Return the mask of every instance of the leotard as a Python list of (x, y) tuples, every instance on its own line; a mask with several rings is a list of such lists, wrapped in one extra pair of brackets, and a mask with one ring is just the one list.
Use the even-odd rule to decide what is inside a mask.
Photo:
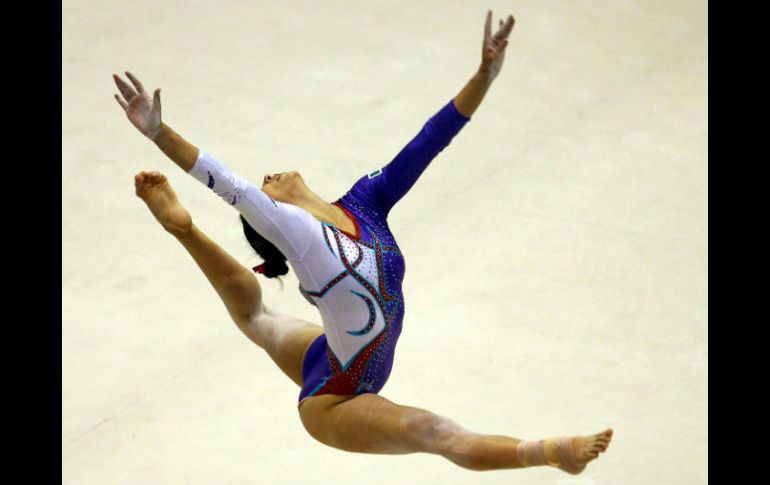
[(235, 174), (209, 154), (201, 150), (195, 165), (189, 173), (238, 209), (249, 224), (283, 253), (299, 279), (301, 294), (319, 310), (325, 332), (312, 343), (303, 360), (303, 386), (299, 396), (300, 403), (307, 397), (324, 394), (357, 395), (363, 393), (379, 393), (392, 370), (395, 347), (401, 331), (404, 312), (402, 285), (405, 268), (404, 258), (388, 226), (387, 217), (393, 206), (407, 193), (427, 167), (470, 119), (460, 113), (451, 100), (424, 124), (420, 132), (384, 167), (360, 178), (349, 191), (335, 202), (354, 223), (356, 234), (349, 234), (328, 223), (319, 221), (303, 208), (274, 200), (257, 187)]

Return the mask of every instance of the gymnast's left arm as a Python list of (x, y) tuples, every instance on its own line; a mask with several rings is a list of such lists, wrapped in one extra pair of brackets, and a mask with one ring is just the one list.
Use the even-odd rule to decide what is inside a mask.
[(351, 190), (359, 199), (375, 206), (386, 216), (392, 208), (413, 186), (430, 163), (442, 150), (448, 146), (454, 137), (470, 119), (484, 97), (492, 82), (498, 75), (502, 66), (508, 36), (513, 29), (514, 19), (510, 14), (504, 23), (502, 19), (498, 30), (493, 36), (491, 30), (492, 12), (488, 10), (484, 31), (481, 63), (476, 73), (455, 98), (449, 102), (425, 123), (420, 132), (382, 169), (360, 179)]

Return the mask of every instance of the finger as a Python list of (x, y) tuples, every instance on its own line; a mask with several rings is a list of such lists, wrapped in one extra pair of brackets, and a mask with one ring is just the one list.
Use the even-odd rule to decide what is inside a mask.
[(126, 75), (130, 80), (133, 84), (137, 91), (141, 94), (145, 94), (145, 91), (143, 86), (141, 82), (130, 73), (131, 72), (126, 71), (125, 73)]
[(485, 24), (485, 28), (484, 35), (485, 43), (491, 36), (491, 29), (492, 11), (488, 10), (486, 19)]
[(121, 98), (118, 94), (115, 94), (114, 97), (119, 104), (123, 109), (125, 111), (127, 111), (128, 107), (128, 104), (123, 100)]
[(152, 111), (158, 113), (159, 115), (161, 111), (160, 88), (159, 88), (154, 91), (153, 100), (153, 104)]
[(118, 88), (120, 92), (123, 96), (126, 101), (130, 101), (136, 94), (132, 87), (130, 86), (118, 76), (114, 74), (113, 77)]
[(499, 30), (495, 33), (494, 37), (498, 39), (504, 39), (508, 37), (514, 25), (515, 21), (512, 15), (510, 15), (504, 24), (501, 19), (500, 26)]
[(509, 35), (513, 28), (515, 23), (515, 18), (511, 15), (510, 14), (508, 18), (506, 21), (505, 25), (506, 37)]

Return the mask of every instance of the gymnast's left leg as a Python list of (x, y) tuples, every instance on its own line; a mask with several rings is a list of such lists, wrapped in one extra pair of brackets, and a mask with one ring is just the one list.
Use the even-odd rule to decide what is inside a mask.
[(311, 397), (300, 405), (300, 416), (307, 431), (320, 442), (345, 451), (382, 454), (403, 454), (419, 452), (438, 454), (460, 466), (474, 470), (491, 470), (543, 465), (555, 466), (573, 475), (582, 472), (586, 465), (607, 449), (613, 432), (609, 429), (594, 435), (555, 438), (536, 441), (524, 441), (507, 436), (487, 435), (470, 432), (451, 420), (423, 409), (398, 405), (378, 395), (362, 394), (356, 397), (331, 395)]
[(253, 273), (243, 266), (195, 225), (187, 209), (181, 204), (166, 177), (162, 173), (142, 171), (135, 178), (136, 195), (143, 200), (153, 215), (167, 232), (173, 235), (187, 251), (220, 297), (231, 317), (241, 331), (257, 345), (263, 349), (285, 374), (299, 386), (303, 386), (302, 363), (306, 350), (317, 337), (323, 333), (323, 328), (314, 324), (276, 312), (263, 304), (261, 287)]

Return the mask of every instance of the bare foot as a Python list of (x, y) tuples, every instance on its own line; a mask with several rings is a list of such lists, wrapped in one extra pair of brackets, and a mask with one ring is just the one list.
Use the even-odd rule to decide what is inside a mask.
[(144, 201), (154, 216), (166, 231), (176, 236), (182, 235), (190, 231), (192, 227), (192, 220), (189, 213), (178, 200), (175, 193), (164, 175), (159, 172), (151, 172), (143, 171), (135, 176), (136, 195)]
[(613, 432), (612, 428), (594, 435), (572, 437), (570, 442), (570, 438), (550, 439), (545, 440), (545, 452), (550, 462), (562, 470), (572, 474), (578, 474), (583, 471), (587, 463), (595, 459), (607, 449), (612, 438)]

